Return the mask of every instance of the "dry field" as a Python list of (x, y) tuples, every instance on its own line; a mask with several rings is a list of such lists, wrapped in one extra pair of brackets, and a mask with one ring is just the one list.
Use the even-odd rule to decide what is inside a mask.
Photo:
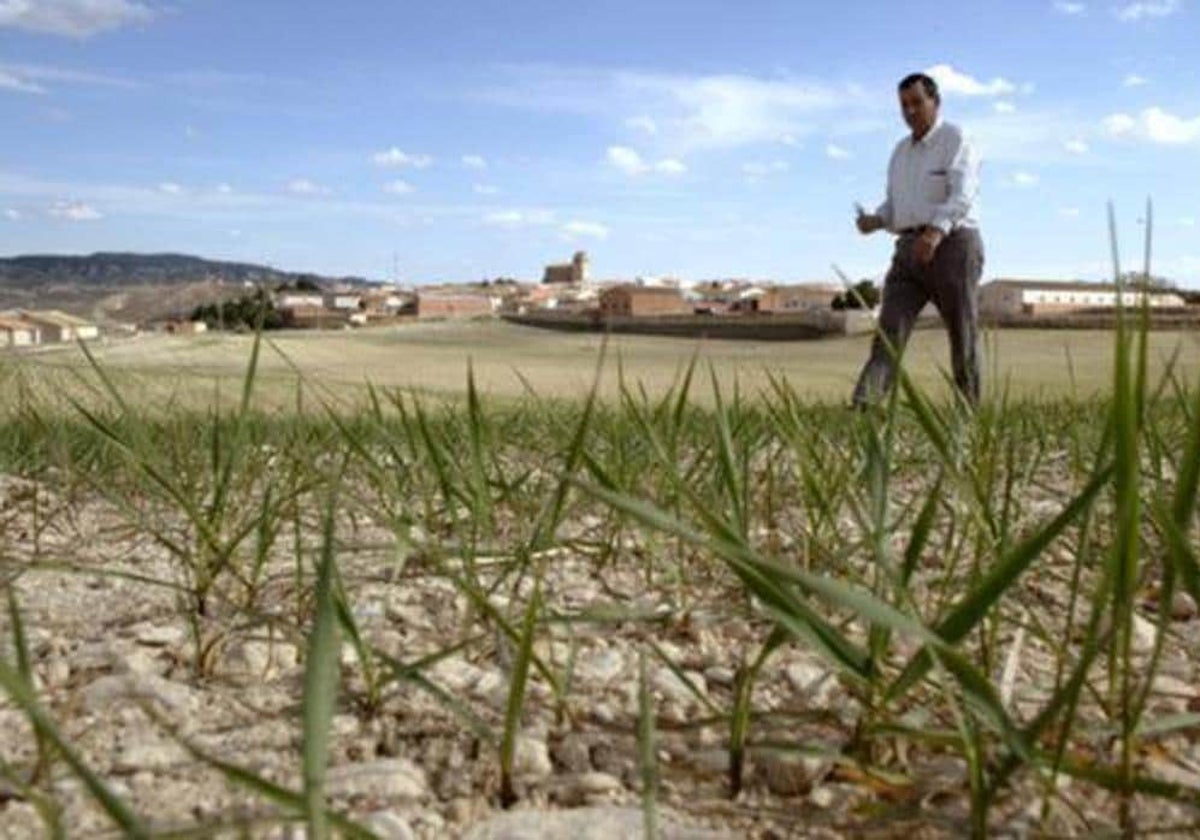
[[(363, 396), (364, 384), (459, 395), (466, 389), (468, 359), (473, 365), (479, 390), (499, 398), (520, 398), (530, 386), (541, 397), (581, 398), (590, 390), (602, 341), (599, 336), (553, 332), (492, 321), (427, 323), (357, 332), (283, 332), (270, 334), (261, 362), (261, 395), (285, 405), (292, 404), (297, 379), (306, 378), (314, 389), (355, 401)], [(798, 395), (808, 402), (845, 402), (869, 347), (864, 336), (795, 343), (700, 342), (658, 337), (620, 336), (610, 339), (609, 360), (600, 383), (600, 396), (611, 400), (619, 391), (620, 370), (629, 383), (640, 383), (650, 395), (665, 391), (696, 354), (701, 366), (712, 365), (724, 386), (753, 396), (767, 389), (769, 375), (785, 377)], [(1005, 389), (1018, 396), (1089, 396), (1111, 388), (1112, 333), (1104, 331), (1051, 331), (1015, 330), (988, 333), (985, 340), (985, 384), (993, 393)], [(114, 376), (126, 376), (157, 403), (170, 397), (189, 405), (205, 405), (219, 387), (235, 390), (246, 366), (252, 339), (246, 336), (146, 337), (95, 347), (95, 355)], [(934, 394), (943, 394), (949, 354), (944, 333), (936, 328), (916, 332), (908, 361), (915, 380)], [(1177, 350), (1181, 372), (1193, 379), (1200, 368), (1200, 333), (1156, 332), (1150, 335), (1150, 370), (1157, 375)], [(74, 347), (24, 358), (34, 388), (39, 378), (52, 380), (51, 392), (61, 388), (62, 374), (87, 365)], [(710, 401), (706, 389), (693, 395), (702, 405)]]
[(944, 398), (942, 333), (919, 333), (909, 359), (914, 376), (885, 411), (859, 416), (840, 407), (867, 348), (863, 338), (791, 345), (700, 344), (631, 336), (612, 341), (595, 402), (586, 399), (600, 349), (599, 339), (476, 322), (367, 332), (270, 336), (249, 379), (250, 337), (148, 338), (96, 346), (97, 370), (73, 348), (0, 359), (0, 805), (0, 836), (511, 838), (662, 838), (1195, 836), (1200, 830), (1200, 396), (1196, 338), (1188, 334), (1149, 334), (1143, 380), (1137, 342), (1099, 333), (1000, 333), (989, 337), (990, 380), (1011, 386), (970, 417)]

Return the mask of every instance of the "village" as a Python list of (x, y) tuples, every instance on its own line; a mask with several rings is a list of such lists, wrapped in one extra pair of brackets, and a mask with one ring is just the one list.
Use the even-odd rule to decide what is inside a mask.
[[(609, 323), (694, 318), (707, 324), (776, 316), (817, 318), (837, 310), (858, 310), (852, 331), (869, 330), (880, 292), (870, 280), (861, 281), (852, 289), (827, 281), (784, 283), (743, 278), (699, 281), (690, 285), (676, 278), (595, 279), (591, 274), (589, 254), (579, 250), (569, 262), (546, 265), (540, 283), (504, 278), (474, 282), (410, 287), (352, 284), (287, 286), (268, 291), (250, 283), (207, 306), (138, 324), (96, 321), (56, 309), (0, 311), (0, 348), (22, 348), (152, 332), (194, 336), (212, 330), (245, 329), (253, 320), (227, 316), (234, 295), (253, 312), (264, 298), (272, 315), (266, 327), (305, 330), (348, 329), (426, 321), (505, 317), (518, 323), (550, 326), (574, 321), (600, 327)], [(1195, 294), (1147, 284), (1128, 284), (1121, 291), (1112, 283), (994, 278), (980, 287), (979, 308), (983, 321), (998, 326), (1069, 326), (1111, 316), (1119, 305), (1139, 308), (1144, 302), (1163, 323), (1190, 323), (1200, 318), (1200, 302)], [(932, 303), (921, 314), (928, 322), (939, 317)]]

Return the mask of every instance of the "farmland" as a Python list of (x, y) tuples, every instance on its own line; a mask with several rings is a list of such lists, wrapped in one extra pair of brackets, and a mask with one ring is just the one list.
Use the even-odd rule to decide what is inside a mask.
[(601, 339), (485, 323), (436, 323), (380, 332), (144, 339), (94, 346), (95, 367), (76, 348), (0, 360), (0, 564), (9, 605), (0, 625), (0, 835), (282, 836), (290, 825), (385, 837), (611, 836), (723, 837), (1192, 835), (1200, 825), (1200, 644), (1197, 497), (1200, 436), (1197, 342), (1192, 334), (1001, 332), (987, 336), (988, 399), (976, 416), (955, 407), (940, 375), (946, 344), (940, 331), (918, 332), (906, 361), (912, 375), (891, 406), (860, 416), (841, 407), (867, 346), (860, 337), (792, 345), (706, 344), (624, 336), (601, 350)]

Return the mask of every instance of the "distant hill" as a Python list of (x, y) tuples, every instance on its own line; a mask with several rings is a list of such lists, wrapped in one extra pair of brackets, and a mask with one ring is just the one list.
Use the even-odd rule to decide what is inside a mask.
[(132, 285), (187, 283), (203, 281), (241, 284), (248, 282), (274, 285), (305, 280), (322, 285), (336, 282), (367, 283), (362, 278), (352, 277), (331, 278), (309, 273), (287, 272), (256, 264), (210, 260), (194, 256), (175, 254), (100, 253), (85, 256), (27, 255), (0, 259), (0, 287), (31, 289), (48, 285), (95, 284), (110, 287)]
[(85, 256), (33, 255), (0, 258), (0, 310), (16, 308), (56, 308), (102, 323), (146, 323), (173, 317), (187, 317), (196, 306), (242, 295), (245, 284), (261, 284), (274, 288), (284, 284), (323, 288), (336, 284), (365, 284), (369, 281), (356, 277), (330, 277), (309, 273), (283, 271), (256, 264), (210, 260), (194, 256), (174, 254), (98, 253)]

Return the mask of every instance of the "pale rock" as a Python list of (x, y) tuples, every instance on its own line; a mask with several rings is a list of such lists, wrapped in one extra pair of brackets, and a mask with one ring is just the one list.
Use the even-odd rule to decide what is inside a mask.
[(452, 692), (465, 692), (470, 690), (482, 676), (484, 672), (479, 668), (460, 657), (456, 656), (440, 660), (427, 670), (427, 676), (438, 685)]
[(813, 789), (809, 794), (808, 798), (811, 803), (817, 807), (826, 810), (832, 807), (836, 801), (836, 795), (832, 789), (824, 786), (820, 786)]
[(1133, 631), (1133, 650), (1142, 653), (1149, 653), (1153, 648), (1158, 631), (1156, 624), (1135, 612), (1132, 617)]
[(550, 776), (553, 772), (553, 766), (550, 759), (548, 747), (545, 740), (530, 736), (518, 736), (515, 745), (513, 759), (513, 772), (515, 777), (530, 781), (540, 780)]
[(833, 675), (830, 671), (811, 663), (801, 661), (789, 664), (784, 671), (786, 680), (795, 691), (805, 697), (811, 706), (820, 707), (828, 707), (837, 684)]
[(156, 738), (150, 738), (143, 740), (137, 740), (121, 746), (117, 751), (113, 761), (112, 769), (115, 774), (130, 774), (140, 771), (162, 771), (188, 763), (192, 758), (181, 745), (173, 741)]
[(42, 670), (44, 683), (49, 687), (54, 688), (64, 686), (70, 678), (71, 670), (69, 662), (65, 658), (55, 657), (47, 662)]
[(728, 687), (733, 685), (735, 678), (735, 673), (733, 669), (723, 666), (712, 666), (704, 670), (704, 677), (710, 684)]
[(389, 603), (386, 608), (386, 618), (402, 626), (405, 630), (412, 631), (429, 630), (433, 628), (433, 624), (425, 606), (421, 604), (399, 603)]
[(294, 644), (281, 638), (257, 637), (229, 641), (222, 651), (215, 671), (221, 677), (244, 683), (256, 683), (275, 679), (299, 667), (299, 648)]
[(326, 788), (331, 796), (351, 799), (362, 797), (376, 799), (416, 801), (429, 796), (429, 789), (424, 771), (409, 759), (395, 758), (363, 763), (349, 764), (331, 768), (327, 771)]
[(185, 642), (187, 635), (183, 629), (172, 625), (159, 625), (148, 622), (143, 622), (130, 629), (134, 638), (138, 644), (150, 647), (167, 647), (180, 645)]
[[(656, 670), (651, 679), (651, 683), (654, 689), (662, 693), (665, 699), (672, 700), (686, 707), (695, 704), (697, 700), (696, 694), (683, 679), (672, 670), (664, 666)], [(701, 674), (694, 672), (685, 672), (684, 676), (690, 681), (698, 693), (703, 696), (707, 696), (707, 687), (705, 679)]]
[[(474, 695), (484, 700), (495, 709), (502, 709), (507, 705), (510, 685), (508, 679), (498, 671), (482, 671), (480, 676), (474, 683), (471, 689)], [(527, 683), (527, 688), (533, 688), (531, 684)]]
[(758, 752), (754, 757), (756, 768), (764, 779), (769, 790), (776, 795), (788, 797), (804, 795), (810, 792), (814, 783), (824, 776), (830, 766), (824, 758), (774, 751)]
[(574, 678), (584, 685), (593, 687), (607, 685), (625, 673), (627, 666), (627, 660), (619, 650), (611, 648), (581, 651), (574, 662)]
[(156, 676), (143, 674), (106, 675), (92, 682), (82, 692), (84, 711), (98, 715), (110, 713), (114, 708), (134, 699), (147, 702), (173, 717), (180, 715), (187, 716), (195, 702), (194, 692), (188, 687)]
[(568, 772), (577, 773), (582, 773), (591, 769), (590, 752), (587, 742), (578, 733), (569, 733), (553, 743), (550, 748), (551, 758), (556, 766)]
[(415, 840), (416, 836), (413, 832), (407, 819), (396, 813), (384, 811), (368, 815), (361, 823), (381, 840)]
[[(611, 806), (598, 806), (559, 811), (519, 810), (494, 815), (488, 819), (469, 828), (463, 836), (465, 840), (574, 840), (644, 840), (643, 812), (639, 809)], [(661, 809), (659, 815), (659, 840), (731, 840), (737, 835), (684, 826), (667, 809)]]
[(1171, 610), (1171, 617), (1177, 621), (1189, 621), (1196, 617), (1198, 613), (1197, 605), (1195, 601), (1189, 593), (1182, 591), (1176, 591), (1172, 597)]
[(573, 781), (576, 789), (583, 794), (589, 796), (623, 791), (624, 787), (620, 779), (610, 774), (597, 771), (589, 771), (577, 775)]

